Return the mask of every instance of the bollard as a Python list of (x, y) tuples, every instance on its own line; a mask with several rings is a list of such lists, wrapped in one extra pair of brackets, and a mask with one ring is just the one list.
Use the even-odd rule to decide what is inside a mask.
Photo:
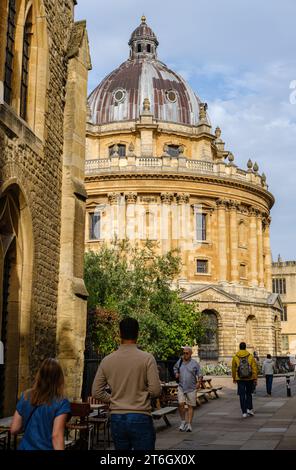
[(287, 393), (287, 397), (291, 397), (290, 379), (290, 376), (287, 375), (286, 378), (286, 383)]

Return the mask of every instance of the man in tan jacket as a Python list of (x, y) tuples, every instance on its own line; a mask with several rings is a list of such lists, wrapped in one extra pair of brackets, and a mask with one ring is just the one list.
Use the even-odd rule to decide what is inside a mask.
[[(116, 450), (155, 450), (155, 432), (151, 415), (151, 399), (160, 396), (161, 388), (158, 371), (155, 359), (151, 354), (138, 349), (136, 342), (138, 337), (139, 327), (137, 320), (127, 317), (120, 322), (120, 330), (121, 344), (118, 350), (105, 357), (100, 364), (96, 374), (92, 388), (92, 396), (106, 403), (110, 403), (111, 419), (111, 432)], [(111, 390), (111, 394), (106, 392), (107, 384)]]

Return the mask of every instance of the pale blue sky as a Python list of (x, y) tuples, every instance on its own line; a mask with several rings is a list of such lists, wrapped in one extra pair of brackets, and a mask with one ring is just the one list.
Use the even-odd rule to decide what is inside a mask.
[(146, 15), (148, 24), (155, 32), (160, 43), (158, 50), (159, 59), (178, 72), (188, 81), (198, 96), (209, 105), (208, 111), (213, 127), (220, 125), (227, 149), (235, 154), (235, 163), (245, 170), (248, 158), (258, 162), (260, 172), (266, 172), (269, 189), (275, 196), (276, 203), (272, 210), (271, 242), (274, 261), (279, 253), (283, 259), (296, 259), (296, 212), (295, 208), (296, 192), (296, 104), (290, 103), (290, 83), (296, 79), (296, 57), (295, 53), (296, 35), (295, 21), (296, 15), (296, 0), (270, 0), (263, 2), (256, 0), (185, 0), (181, 2), (176, 0), (78, 0), (75, 19), (86, 19), (89, 36), (93, 68), (89, 78), (89, 92), (110, 72), (128, 58), (129, 50), (128, 42), (131, 32), (139, 25), (142, 13)]

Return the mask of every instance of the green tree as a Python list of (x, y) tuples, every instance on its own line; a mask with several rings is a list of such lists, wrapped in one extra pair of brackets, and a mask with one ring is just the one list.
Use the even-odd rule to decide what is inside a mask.
[(202, 318), (195, 303), (185, 303), (180, 296), (181, 292), (178, 288), (173, 289), (172, 286), (180, 271), (181, 265), (181, 260), (177, 251), (171, 251), (164, 255), (157, 255), (157, 245), (149, 240), (141, 247), (137, 246), (133, 247), (126, 241), (121, 242), (115, 241), (112, 246), (103, 245), (98, 253), (88, 252), (85, 256), (85, 280), (89, 295), (88, 305), (92, 320), (92, 338), (95, 346), (100, 352), (105, 354), (114, 350), (119, 339), (117, 335), (119, 320), (127, 315), (138, 319), (140, 326), (140, 332), (139, 343), (143, 349), (152, 353), (159, 359), (165, 359), (179, 351), (182, 345), (198, 342), (204, 333)]

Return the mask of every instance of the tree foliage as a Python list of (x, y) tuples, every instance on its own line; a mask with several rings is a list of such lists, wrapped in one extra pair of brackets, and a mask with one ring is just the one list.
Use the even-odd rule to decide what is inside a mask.
[(181, 261), (177, 251), (171, 251), (164, 255), (158, 255), (156, 244), (148, 241), (142, 247), (132, 246), (126, 241), (120, 242), (116, 241), (112, 246), (103, 245), (98, 253), (88, 252), (85, 256), (85, 282), (89, 293), (88, 306), (93, 315), (92, 328), (92, 338), (95, 346), (101, 353), (105, 354), (114, 350), (118, 341), (117, 331), (119, 321), (126, 316), (131, 316), (137, 319), (140, 325), (140, 334), (138, 342), (143, 349), (152, 353), (159, 359), (164, 359), (179, 352), (181, 346), (198, 342), (204, 333), (201, 316), (195, 303), (186, 303), (180, 299), (181, 290), (171, 288), (180, 271)]

